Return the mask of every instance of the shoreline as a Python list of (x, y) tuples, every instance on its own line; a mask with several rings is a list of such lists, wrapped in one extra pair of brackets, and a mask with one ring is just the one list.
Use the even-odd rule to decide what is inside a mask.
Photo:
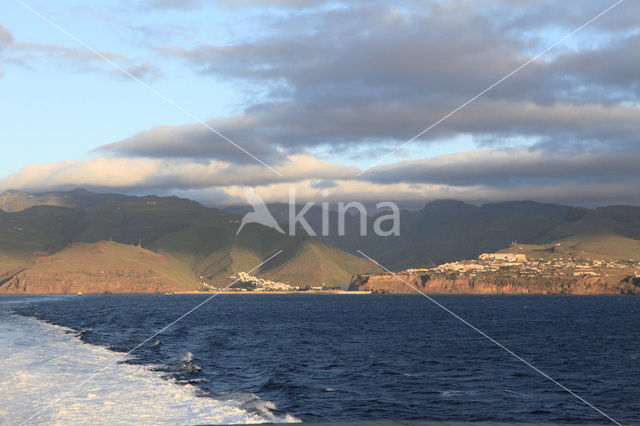
[(210, 294), (208, 295), (221, 294), (241, 295), (250, 294), (254, 295), (267, 294), (324, 294), (336, 295), (351, 294), (357, 294), (361, 295), (366, 294), (375, 294), (370, 291), (358, 291), (336, 290), (333, 291), (242, 291), (224, 291), (220, 292), (212, 291), (185, 291), (167, 292), (163, 294), (172, 294), (176, 295), (185, 294)]
[(74, 292), (64, 293), (0, 293), (0, 296), (77, 296), (100, 295), (281, 295), (285, 294), (330, 295), (365, 295), (376, 294), (370, 291), (350, 291), (342, 290), (340, 291), (247, 291), (243, 292), (233, 291), (224, 291), (220, 292), (212, 291), (186, 291), (164, 292), (97, 292), (82, 292), (78, 293)]
[[(414, 292), (395, 292), (379, 293), (368, 291), (342, 291), (338, 292), (334, 291), (329, 292), (317, 291), (313, 292), (305, 291), (279, 291), (225, 292), (182, 291), (178, 292), (152, 292), (93, 293), (0, 293), (0, 297), (5, 296), (75, 296), (112, 295), (208, 295), (212, 296), (215, 295), (368, 295), (391, 296), (421, 296), (422, 294)], [(467, 293), (451, 292), (447, 293), (441, 292), (425, 292), (425, 294), (432, 296), (499, 296), (503, 297), (516, 296), (568, 296), (596, 296), (627, 297), (640, 296), (639, 294), (607, 293), (502, 293)]]

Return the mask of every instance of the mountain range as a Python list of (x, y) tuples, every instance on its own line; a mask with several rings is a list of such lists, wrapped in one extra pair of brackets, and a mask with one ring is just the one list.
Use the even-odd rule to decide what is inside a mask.
[[(382, 212), (369, 218), (365, 237), (360, 234), (360, 219), (358, 215), (345, 215), (345, 236), (338, 236), (336, 211), (329, 212), (330, 231), (327, 236), (319, 235), (317, 239), (350, 252), (361, 251), (391, 270), (433, 266), (447, 262), (476, 258), (480, 253), (494, 252), (511, 246), (513, 242), (525, 244), (547, 244), (556, 243), (599, 256), (628, 259), (640, 259), (640, 207), (628, 206), (611, 206), (592, 209), (527, 201), (488, 203), (479, 206), (454, 200), (437, 200), (428, 202), (421, 210), (400, 210), (400, 235), (380, 237), (375, 234), (372, 224), (377, 217), (388, 213)], [(322, 228), (322, 212), (320, 207), (314, 205), (305, 216), (314, 231)], [(269, 208), (278, 222), (286, 223), (288, 219), (288, 204), (270, 204)], [(240, 214), (248, 211), (246, 206), (227, 207), (227, 210)], [(297, 212), (303, 207), (297, 205)]]
[[(185, 291), (225, 286), (232, 281), (230, 277), (238, 272), (252, 270), (269, 257), (281, 251), (279, 255), (256, 270), (256, 275), (276, 281), (333, 286), (345, 285), (354, 272), (376, 271), (376, 267), (368, 261), (303, 234), (291, 237), (259, 224), (249, 224), (236, 236), (241, 217), (215, 208), (207, 208), (196, 202), (175, 197), (128, 197), (111, 194), (92, 194), (82, 190), (35, 195), (13, 191), (0, 197), (6, 211), (0, 209), (0, 291), (21, 292), (41, 292), (35, 289), (49, 289), (45, 292), (82, 292), (82, 281), (91, 281), (95, 276), (108, 277), (118, 291), (129, 284), (131, 291), (146, 291), (144, 284), (149, 276), (158, 276), (164, 284), (158, 287), (158, 291), (176, 290)], [(49, 265), (58, 265), (56, 278), (65, 282), (63, 291), (57, 291), (42, 262), (50, 257)]]
[[(452, 200), (430, 201), (421, 210), (400, 210), (400, 236), (376, 237), (372, 227), (375, 216), (367, 219), (367, 235), (361, 237), (358, 216), (346, 215), (346, 236), (337, 236), (337, 212), (330, 212), (330, 231), (328, 235), (310, 236), (298, 229), (295, 236), (283, 235), (272, 228), (250, 223), (236, 236), (243, 214), (250, 210), (246, 207), (210, 208), (184, 198), (148, 196), (139, 197), (116, 194), (98, 194), (79, 189), (73, 191), (38, 194), (10, 191), (0, 195), (0, 292), (47, 293), (51, 292), (104, 291), (124, 292), (185, 291), (228, 285), (236, 272), (249, 271), (274, 254), (281, 253), (254, 271), (253, 275), (301, 286), (308, 285), (345, 286), (353, 275), (381, 271), (377, 266), (356, 254), (359, 249), (391, 270), (431, 266), (449, 261), (474, 258), (480, 253), (497, 251), (510, 246), (515, 241), (524, 244), (556, 243), (588, 255), (632, 259), (640, 259), (640, 207), (614, 206), (591, 209), (523, 201), (475, 205)], [(289, 205), (271, 204), (269, 209), (277, 221), (287, 230)], [(321, 229), (322, 213), (319, 207), (312, 207), (305, 217), (313, 229)]]

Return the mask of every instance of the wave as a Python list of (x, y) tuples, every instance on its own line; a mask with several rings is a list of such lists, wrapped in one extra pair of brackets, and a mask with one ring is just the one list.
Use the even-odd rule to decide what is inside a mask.
[[(163, 374), (140, 365), (118, 362), (123, 355), (102, 347), (82, 342), (73, 330), (34, 319), (0, 311), (0, 384), (3, 394), (0, 404), (0, 424), (19, 424), (33, 416), (28, 423), (35, 424), (173, 424), (294, 422), (299, 420), (285, 413), (274, 413), (277, 409), (273, 403), (261, 400), (257, 395), (238, 394), (222, 399), (203, 397), (197, 387), (163, 378)], [(191, 354), (187, 354), (176, 362), (175, 367), (195, 371), (197, 367)], [(75, 387), (107, 364), (105, 370), (83, 385)]]
[(52, 296), (46, 295), (42, 296), (36, 295), (0, 295), (0, 306), (7, 305), (22, 304), (26, 303), (45, 302), (50, 302), (57, 301), (72, 297), (67, 295), (58, 295)]
[(193, 361), (193, 355), (191, 352), (187, 352), (182, 356), (173, 361), (169, 362), (165, 367), (164, 370), (179, 373), (187, 373), (194, 374), (199, 372), (203, 369)]

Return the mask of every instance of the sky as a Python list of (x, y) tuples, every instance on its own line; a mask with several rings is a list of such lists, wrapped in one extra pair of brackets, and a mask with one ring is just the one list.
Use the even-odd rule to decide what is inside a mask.
[(0, 6), (0, 190), (16, 189), (33, 192), (86, 188), (93, 191), (184, 196), (211, 205), (235, 204), (243, 200), (244, 187), (252, 187), (267, 201), (287, 202), (290, 188), (295, 188), (297, 201), (325, 199), (331, 201), (391, 200), (419, 205), (433, 199), (451, 198), (476, 203), (526, 199), (591, 207), (614, 204), (640, 205), (640, 26), (640, 1), (592, 0), (557, 2), (542, 0), (328, 1), (316, 0), (184, 0), (84, 1), (6, 0)]

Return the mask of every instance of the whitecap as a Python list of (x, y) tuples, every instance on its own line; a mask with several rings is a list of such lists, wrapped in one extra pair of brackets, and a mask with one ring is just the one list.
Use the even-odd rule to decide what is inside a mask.
[[(155, 424), (252, 423), (298, 421), (293, 416), (272, 414), (271, 409), (274, 405), (255, 396), (252, 410), (246, 408), (247, 400), (221, 400), (198, 396), (198, 388), (189, 384), (181, 385), (172, 380), (164, 380), (160, 372), (153, 372), (143, 366), (117, 362), (123, 355), (99, 346), (83, 343), (70, 329), (44, 323), (38, 320), (0, 312), (0, 384), (3, 391), (0, 400), (0, 424), (17, 424), (29, 419), (29, 424)], [(85, 384), (75, 387), (105, 365), (111, 365)]]

